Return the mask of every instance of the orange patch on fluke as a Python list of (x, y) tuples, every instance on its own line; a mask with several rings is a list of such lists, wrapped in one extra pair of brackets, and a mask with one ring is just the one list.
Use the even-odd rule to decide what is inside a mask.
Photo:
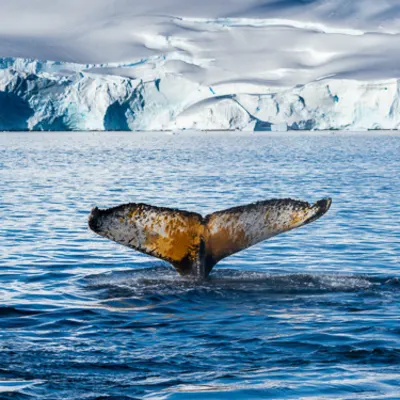
[(225, 257), (229, 254), (233, 254), (247, 247), (249, 242), (246, 234), (244, 230), (238, 227), (235, 229), (224, 227), (219, 226), (217, 231), (214, 233), (210, 233), (210, 226), (212, 230), (212, 221), (210, 221), (208, 225), (209, 230), (207, 232), (205, 239), (206, 247), (207, 251), (215, 260), (219, 260)]
[(306, 214), (308, 210), (309, 209), (305, 209), (298, 212), (293, 212), (291, 215), (290, 226), (296, 225), (302, 222), (306, 219)]
[(194, 217), (188, 218), (185, 220), (175, 216), (169, 217), (171, 218), (166, 217), (165, 234), (146, 234), (145, 248), (148, 248), (161, 257), (175, 262), (179, 262), (188, 257), (192, 260), (196, 259), (199, 253), (201, 239), (203, 231), (203, 226), (198, 218)]

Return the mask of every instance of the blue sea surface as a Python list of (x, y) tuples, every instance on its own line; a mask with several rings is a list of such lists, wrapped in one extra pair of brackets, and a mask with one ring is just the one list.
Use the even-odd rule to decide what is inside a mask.
[[(0, 399), (378, 399), (400, 399), (400, 134), (390, 133), (258, 133), (172, 134), (145, 133), (0, 133)], [(224, 260), (215, 267), (208, 282), (196, 283), (180, 278), (170, 265), (110, 242), (88, 230), (87, 218), (92, 206), (106, 208), (129, 202), (144, 202), (159, 206), (176, 207), (203, 214), (263, 199), (293, 197), (313, 202), (328, 195), (333, 198), (332, 208), (323, 218), (307, 226), (279, 236)]]

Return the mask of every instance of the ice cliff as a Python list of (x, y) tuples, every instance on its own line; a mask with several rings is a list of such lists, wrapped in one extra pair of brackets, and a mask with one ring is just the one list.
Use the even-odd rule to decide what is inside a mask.
[(27, 130), (127, 130), (222, 129), (259, 130), (309, 129), (341, 129), (354, 130), (399, 128), (400, 28), (400, 2), (396, 0), (201, 0), (150, 0), (144, 1), (112, 0), (14, 0), (0, 5), (0, 129)]
[[(267, 93), (264, 85), (259, 88), (260, 94), (252, 87), (252, 93), (241, 92), (234, 84), (215, 88), (194, 82), (178, 74), (165, 72), (147, 79), (118, 76), (109, 74), (110, 65), (85, 65), (17, 59), (1, 59), (0, 64), (0, 130), (173, 130), (177, 129), (226, 130), (234, 129), (250, 131), (271, 130), (311, 130), (342, 129), (346, 130), (395, 129), (400, 128), (400, 82), (394, 79), (371, 83), (349, 80), (324, 79), (293, 88), (278, 90), (272, 87)], [(120, 75), (125, 68), (131, 70), (136, 66), (129, 65), (117, 65)], [(162, 71), (163, 60), (158, 61), (162, 64), (155, 71)]]

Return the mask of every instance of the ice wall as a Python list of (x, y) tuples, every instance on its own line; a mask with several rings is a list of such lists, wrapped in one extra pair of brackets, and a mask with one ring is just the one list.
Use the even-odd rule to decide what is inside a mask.
[(213, 87), (195, 82), (180, 74), (163, 71), (165, 60), (160, 59), (154, 69), (161, 74), (146, 78), (124, 77), (109, 73), (116, 69), (120, 75), (132, 74), (132, 69), (142, 67), (129, 65), (83, 65), (8, 58), (0, 60), (0, 130), (174, 130), (179, 129), (260, 131), (265, 130), (322, 130), (339, 129), (343, 130), (398, 129), (400, 125), (399, 81), (394, 79), (371, 82), (328, 78), (293, 88), (271, 88), (267, 90), (263, 83), (258, 89), (254, 81), (249, 88), (234, 83)]

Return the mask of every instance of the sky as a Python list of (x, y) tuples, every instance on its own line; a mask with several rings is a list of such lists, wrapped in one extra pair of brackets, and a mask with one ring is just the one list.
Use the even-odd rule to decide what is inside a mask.
[[(88, 64), (127, 64), (145, 60), (147, 62), (133, 73), (146, 76), (156, 75), (159, 68), (206, 85), (242, 84), (290, 87), (304, 84), (325, 78), (375, 81), (400, 78), (400, 2), (396, 0), (216, 0), (68, 0), (0, 0), (0, 56), (30, 58)], [(118, 75), (130, 75), (131, 71), (114, 68), (111, 72)]]

